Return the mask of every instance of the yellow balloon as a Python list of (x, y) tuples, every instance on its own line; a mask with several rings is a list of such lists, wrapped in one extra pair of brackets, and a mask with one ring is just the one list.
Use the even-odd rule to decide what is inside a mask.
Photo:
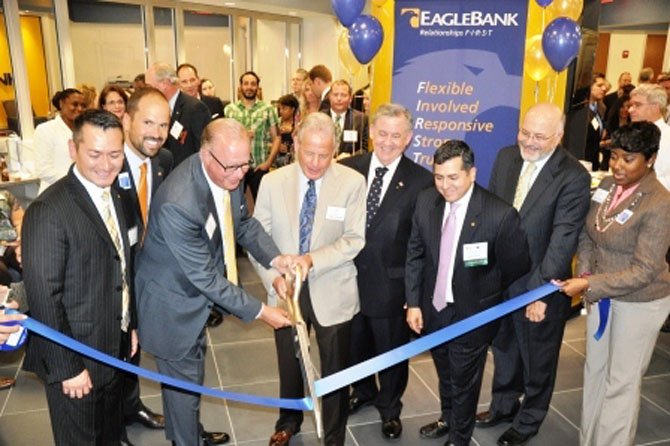
[(536, 35), (526, 39), (525, 58), (525, 71), (528, 76), (535, 81), (538, 82), (546, 77), (551, 70), (551, 67), (544, 55), (542, 47), (542, 35)]
[(583, 0), (553, 0), (551, 4), (546, 9), (548, 20), (548, 22), (559, 17), (567, 17), (576, 21), (580, 17), (583, 7)]
[(362, 66), (355, 57), (349, 45), (349, 34), (347, 29), (343, 29), (338, 38), (338, 49), (339, 59), (344, 68), (353, 76), (356, 76), (362, 68)]
[(380, 7), (384, 5), (384, 2), (385, 4), (387, 0), (372, 0), (372, 4), (378, 7)]

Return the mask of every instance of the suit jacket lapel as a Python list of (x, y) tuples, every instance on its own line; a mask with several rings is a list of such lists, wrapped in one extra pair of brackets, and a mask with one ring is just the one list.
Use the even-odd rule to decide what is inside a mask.
[(390, 181), (387, 189), (378, 210), (370, 224), (370, 229), (380, 226), (384, 218), (398, 201), (405, 191), (406, 190), (405, 185), (408, 180), (407, 173), (409, 160), (402, 156), (394, 174)]
[[(85, 216), (90, 220), (92, 226), (109, 246), (112, 250), (116, 251), (114, 244), (104, 222), (91, 198), (83, 185), (75, 176), (71, 168), (68, 174), (68, 184), (73, 200), (82, 211)], [(120, 204), (116, 209), (118, 214), (123, 214)]]
[(443, 197), (439, 193), (436, 195), (435, 204), (430, 211), (429, 232), (429, 240), (433, 240), (436, 242), (428, 244), (429, 254), (431, 255), (434, 265), (439, 265), (439, 252), (442, 230), (442, 222), (446, 203)]
[(528, 212), (543, 193), (548, 186), (552, 183), (557, 173), (557, 168), (562, 160), (564, 155), (560, 148), (558, 146), (545, 165), (539, 173), (527, 195), (520, 210), (520, 215), (523, 215)]
[(313, 247), (318, 245), (316, 241), (324, 224), (328, 207), (328, 203), (334, 203), (339, 190), (338, 175), (332, 165), (331, 165), (323, 176), (323, 181), (319, 191), (313, 226), (311, 239)]
[[(213, 195), (210, 189), (205, 176), (203, 170), (199, 157), (194, 157), (185, 162), (191, 162), (191, 169), (195, 192), (194, 197), (207, 197), (204, 204), (199, 206), (202, 213), (203, 233), (210, 246), (210, 252), (215, 256), (218, 254), (222, 255), (223, 251), (221, 231), (219, 224), (219, 219)], [(211, 238), (207, 231), (207, 223), (211, 215), (215, 226)]]
[(156, 156), (151, 159), (152, 173), (152, 184), (151, 186), (152, 196), (155, 194), (159, 186), (164, 178), (164, 172), (162, 168), (159, 163), (158, 157)]
[(289, 227), (297, 229), (290, 231), (293, 237), (292, 246), (299, 248), (299, 233), (300, 224), (299, 217), (300, 209), (304, 196), (300, 197), (296, 200), (300, 193), (300, 187), (299, 183), (300, 173), (300, 167), (297, 162), (292, 164), (291, 168), (286, 170), (285, 187), (286, 185), (285, 194), (280, 191), (275, 191), (283, 196), (284, 210), (287, 214), (287, 219)]
[(523, 164), (523, 160), (517, 150), (517, 152), (512, 159), (509, 167), (507, 170), (508, 174), (506, 176), (502, 199), (509, 203), (513, 203), (517, 185)]

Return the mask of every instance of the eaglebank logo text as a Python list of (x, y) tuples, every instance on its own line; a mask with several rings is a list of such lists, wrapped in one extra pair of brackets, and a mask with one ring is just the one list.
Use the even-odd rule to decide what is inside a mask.
[(409, 15), (409, 23), (412, 28), (445, 26), (518, 26), (518, 13), (485, 13), (481, 11), (473, 11), (465, 13), (458, 13), (448, 12), (446, 13), (434, 12), (417, 8), (401, 8), (400, 15)]

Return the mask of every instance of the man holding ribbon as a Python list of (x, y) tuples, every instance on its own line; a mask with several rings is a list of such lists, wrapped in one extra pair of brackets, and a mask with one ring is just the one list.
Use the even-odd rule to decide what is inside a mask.
[[(111, 187), (123, 164), (123, 133), (121, 124), (113, 114), (99, 110), (87, 110), (74, 121), (73, 137), (69, 142), (69, 153), (74, 162), (67, 175), (47, 189), (31, 204), (25, 215), (23, 227), (23, 271), (29, 306), (33, 317), (60, 332), (111, 356), (126, 359), (133, 356), (136, 349), (134, 306), (131, 300), (130, 265), (130, 249), (127, 226), (118, 193)], [(85, 357), (36, 335), (28, 345), (24, 368), (35, 373), (44, 381), (55, 445), (60, 446), (103, 444), (120, 444), (123, 433), (123, 420), (121, 400), (121, 373), (115, 369)]]
[[(516, 208), (519, 212), (528, 240), (532, 263), (531, 271), (512, 285), (507, 293), (511, 298), (538, 287), (555, 278), (571, 277), (571, 263), (589, 205), (590, 177), (585, 168), (559, 145), (563, 135), (564, 119), (562, 111), (554, 104), (540, 103), (528, 110), (519, 129), (516, 145), (501, 149), (495, 161), (488, 189)], [(557, 292), (503, 319), (492, 346), (495, 367), (492, 389), (492, 401), (488, 410), (477, 415), (477, 428), (486, 428), (505, 422), (513, 422), (497, 441), (500, 446), (514, 446), (524, 444), (537, 433), (548, 411), (554, 386), (564, 328), (570, 310), (570, 299)]]
[[(334, 125), (330, 117), (322, 113), (314, 113), (307, 116), (298, 130), (296, 141), (297, 162), (271, 172), (262, 180), (254, 215), (282, 252), (297, 252), (304, 257), (309, 273), (301, 289), (300, 306), (304, 321), (315, 330), (320, 355), (322, 376), (327, 376), (345, 368), (349, 363), (351, 320), (359, 310), (357, 271), (353, 260), (363, 247), (365, 240), (365, 208), (366, 190), (364, 177), (349, 168), (333, 162), (336, 145), (336, 137)], [(305, 394), (300, 364), (297, 358), (291, 329), (283, 328), (275, 331), (275, 341), (278, 355), (281, 398), (302, 398)], [(348, 405), (348, 385), (323, 397), (323, 418), (326, 446), (340, 446), (344, 444)], [(299, 411), (282, 409), (270, 442), (270, 446), (283, 446), (288, 444), (291, 437), (300, 430), (304, 415)], [(254, 261), (256, 269), (268, 291), (270, 304), (277, 304), (277, 290), (281, 297), (287, 286), (275, 272), (262, 268)], [(260, 260), (251, 252), (255, 260)]]
[[(250, 147), (247, 132), (241, 124), (231, 119), (218, 119), (207, 125), (203, 133), (201, 149), (178, 166), (163, 183), (152, 200), (147, 233), (137, 260), (136, 284), (137, 288), (139, 335), (143, 349), (155, 355), (159, 373), (199, 384), (203, 384), (206, 341), (204, 325), (211, 309), (216, 306), (246, 321), (260, 319), (275, 328), (290, 325), (285, 311), (262, 304), (239, 287), (235, 250), (236, 242), (253, 254), (265, 268), (274, 267), (285, 273), (292, 259), (282, 255), (257, 221), (249, 216), (243, 193), (242, 180), (250, 165)], [(230, 437), (225, 433), (205, 432), (199, 422), (200, 397), (190, 392), (164, 387), (162, 392), (166, 426), (166, 437), (178, 446), (224, 444)]]
[[(419, 194), (412, 222), (412, 229), (408, 244), (405, 278), (407, 305), (407, 321), (411, 329), (418, 334), (434, 332), (502, 302), (504, 290), (514, 281), (527, 272), (530, 266), (527, 242), (516, 210), (475, 183), (476, 171), (473, 152), (465, 142), (451, 139), (435, 151), (433, 167), (435, 188), (426, 189)], [(466, 446), (470, 444), (488, 347), (498, 328), (497, 322), (492, 322), (431, 350), (438, 376), (441, 411), (440, 419), (419, 429), (423, 438), (432, 438), (449, 433), (447, 445)]]

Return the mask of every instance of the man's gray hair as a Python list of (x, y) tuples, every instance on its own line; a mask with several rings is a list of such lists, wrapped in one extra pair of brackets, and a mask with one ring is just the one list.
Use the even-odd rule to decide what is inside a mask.
[(336, 150), (337, 146), (337, 139), (335, 126), (330, 116), (321, 112), (314, 112), (309, 114), (308, 114), (300, 125), (297, 132), (297, 139), (299, 143), (303, 142), (304, 138), (307, 133), (322, 133), (332, 138), (333, 144), (333, 149)]
[(661, 115), (665, 115), (668, 99), (667, 93), (664, 88), (656, 84), (641, 84), (632, 90), (630, 94), (631, 96), (638, 95), (645, 97), (649, 103), (658, 105)]
[(383, 117), (396, 118), (400, 117), (405, 119), (408, 127), (408, 131), (411, 131), (413, 128), (413, 118), (410, 112), (407, 108), (400, 104), (394, 103), (386, 103), (379, 106), (373, 115), (371, 119), (371, 125), (375, 125), (378, 120)]
[(151, 67), (151, 68), (155, 74), (156, 79), (159, 83), (164, 80), (168, 80), (171, 84), (175, 85), (179, 85), (179, 79), (175, 68), (165, 63), (159, 62), (155, 62)]

